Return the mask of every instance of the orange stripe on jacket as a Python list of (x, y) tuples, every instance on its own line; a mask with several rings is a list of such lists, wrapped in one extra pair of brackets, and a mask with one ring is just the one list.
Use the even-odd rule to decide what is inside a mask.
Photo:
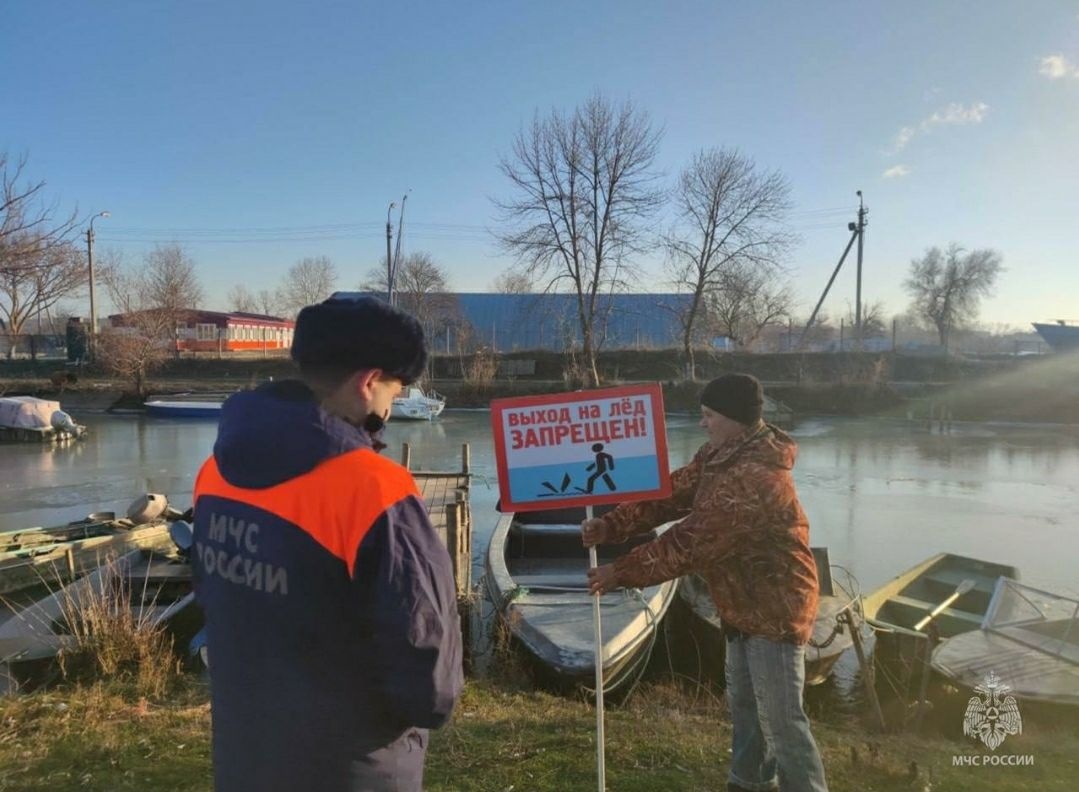
[(252, 489), (236, 487), (224, 479), (213, 456), (205, 462), (196, 479), (194, 498), (197, 507), (198, 499), (208, 494), (255, 506), (298, 526), (336, 557), (344, 561), (351, 576), (358, 548), (367, 532), (380, 514), (410, 495), (419, 496), (415, 481), (406, 469), (365, 447), (328, 459), (307, 473), (268, 488)]

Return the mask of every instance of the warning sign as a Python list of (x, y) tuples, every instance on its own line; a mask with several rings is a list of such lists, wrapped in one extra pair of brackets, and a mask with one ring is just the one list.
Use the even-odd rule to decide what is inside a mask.
[(491, 411), (502, 510), (520, 511), (660, 498), (670, 495), (670, 486), (661, 387), (656, 384), (537, 396), (494, 400)]

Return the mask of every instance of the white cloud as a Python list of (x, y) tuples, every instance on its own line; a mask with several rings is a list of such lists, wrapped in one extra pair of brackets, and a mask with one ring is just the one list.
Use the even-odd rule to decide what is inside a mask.
[(1040, 74), (1052, 80), (1060, 79), (1068, 77), (1079, 78), (1079, 67), (1072, 63), (1060, 53), (1042, 58), (1039, 70)]
[(884, 179), (899, 178), (904, 177), (910, 173), (910, 170), (908, 166), (901, 164), (887, 169), (882, 175)]
[(985, 103), (976, 103), (967, 107), (957, 103), (950, 103), (943, 112), (939, 111), (934, 113), (921, 124), (922, 131), (927, 131), (931, 128), (938, 125), (960, 125), (974, 123), (980, 123), (984, 120), (989, 108)]
[(897, 135), (895, 143), (895, 149), (897, 152), (906, 147), (906, 146), (918, 131), (913, 127), (903, 127)]
[(902, 151), (916, 135), (927, 133), (939, 126), (978, 124), (984, 120), (989, 110), (989, 106), (981, 101), (968, 106), (958, 103), (951, 103), (942, 110), (938, 110), (923, 120), (916, 126), (905, 126), (898, 132), (894, 145), (894, 153)]

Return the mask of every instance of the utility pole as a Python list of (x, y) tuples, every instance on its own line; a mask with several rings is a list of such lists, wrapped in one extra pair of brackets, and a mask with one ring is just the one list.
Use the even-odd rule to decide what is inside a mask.
[(107, 218), (111, 216), (108, 211), (102, 211), (92, 217), (86, 234), (88, 255), (88, 267), (90, 312), (89, 355), (91, 360), (96, 360), (96, 321), (95, 282), (93, 263), (93, 245), (95, 237), (93, 226), (94, 221), (99, 217)]
[(400, 261), (403, 232), (403, 224), (404, 212), (409, 190), (402, 198), (402, 200), (399, 211), (399, 217), (396, 242), (394, 247), (391, 287), (392, 291), (391, 304), (396, 304), (396, 275)]
[(391, 215), (392, 209), (396, 206), (395, 202), (391, 202), (388, 207), (387, 212), (386, 232), (387, 266), (387, 301), (391, 306), (393, 303), (393, 265), (391, 249), (392, 245), (392, 230)]
[(858, 247), (857, 253), (856, 300), (855, 323), (855, 348), (861, 352), (863, 339), (862, 312), (862, 274), (864, 233), (867, 211), (864, 206), (862, 198), (862, 191), (858, 189), (859, 205), (857, 228)]

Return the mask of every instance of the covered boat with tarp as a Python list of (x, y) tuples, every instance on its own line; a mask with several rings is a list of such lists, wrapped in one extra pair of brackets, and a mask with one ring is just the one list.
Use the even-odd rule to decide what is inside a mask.
[(62, 410), (59, 402), (28, 396), (16, 396), (12, 397), (0, 397), (0, 440), (40, 442), (59, 442), (67, 440), (84, 439), (87, 428), (76, 423), (71, 416)]

